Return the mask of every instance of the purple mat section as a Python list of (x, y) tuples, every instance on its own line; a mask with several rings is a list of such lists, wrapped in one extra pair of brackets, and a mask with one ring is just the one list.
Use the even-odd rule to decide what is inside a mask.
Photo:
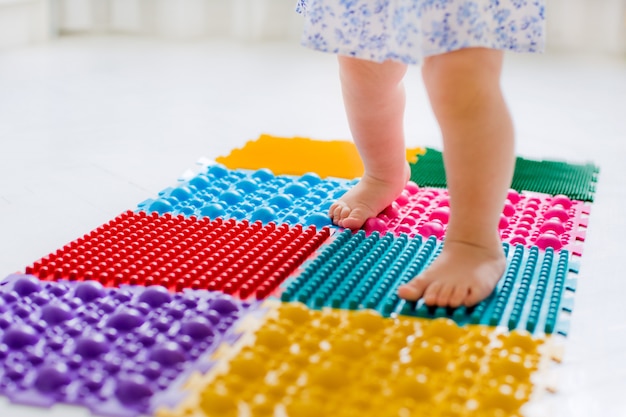
[(0, 392), (15, 402), (46, 407), (58, 402), (85, 406), (94, 413), (109, 416), (134, 416), (152, 411), (158, 406), (173, 401), (178, 388), (194, 369), (206, 371), (210, 364), (207, 357), (223, 342), (231, 342), (239, 336), (233, 331), (233, 324), (246, 314), (257, 311), (259, 304), (242, 302), (221, 293), (205, 291), (188, 291), (174, 294), (159, 286), (146, 287), (130, 286), (119, 288), (105, 288), (97, 282), (45, 282), (29, 275), (12, 275), (0, 284)]

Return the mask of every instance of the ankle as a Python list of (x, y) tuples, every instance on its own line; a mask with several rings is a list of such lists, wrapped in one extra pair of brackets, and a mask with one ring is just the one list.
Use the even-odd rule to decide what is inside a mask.
[(492, 239), (485, 238), (481, 239), (478, 239), (474, 236), (466, 238), (455, 236), (446, 236), (444, 240), (444, 249), (464, 248), (466, 249), (471, 248), (482, 251), (491, 255), (499, 258), (504, 256), (501, 240), (500, 241), (499, 235)]
[(366, 169), (362, 177), (378, 183), (391, 184), (395, 185), (400, 183), (404, 187), (410, 178), (410, 166), (405, 160), (402, 165), (398, 166), (385, 167), (377, 169)]

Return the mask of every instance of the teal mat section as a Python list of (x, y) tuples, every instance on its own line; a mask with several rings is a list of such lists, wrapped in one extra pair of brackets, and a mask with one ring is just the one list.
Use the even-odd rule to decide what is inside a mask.
[(396, 294), (397, 286), (407, 282), (428, 266), (441, 250), (442, 244), (432, 237), (425, 240), (420, 237), (410, 238), (403, 234), (398, 237), (388, 234), (382, 236), (375, 232), (367, 237), (363, 231), (353, 234), (349, 231), (344, 231), (319, 253), (317, 257), (305, 265), (299, 275), (285, 283), (285, 288), (281, 296), (282, 301), (298, 301), (316, 309), (327, 307), (350, 309), (375, 309), (385, 316), (396, 314), (427, 318), (449, 317), (461, 325), (474, 324), (505, 326), (510, 329), (525, 329), (532, 333), (554, 333), (567, 334), (568, 322), (565, 318), (571, 310), (571, 296), (575, 290), (577, 266), (570, 261), (570, 253), (565, 250), (556, 252), (549, 248), (544, 253), (536, 247), (526, 248), (505, 243), (503, 247), (507, 257), (507, 268), (493, 293), (485, 300), (471, 308), (429, 307), (421, 300), (416, 303), (403, 301)]

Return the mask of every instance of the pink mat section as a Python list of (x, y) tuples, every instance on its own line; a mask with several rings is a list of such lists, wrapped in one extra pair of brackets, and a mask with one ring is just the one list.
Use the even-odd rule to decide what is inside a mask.
[[(579, 257), (582, 253), (582, 244), (585, 239), (586, 231), (591, 204), (580, 201), (572, 200), (562, 195), (553, 196), (546, 194), (530, 192), (518, 193), (510, 189), (501, 217), (499, 227), (503, 241), (526, 246), (537, 246), (544, 251), (548, 246), (556, 250), (566, 249)], [(449, 198), (447, 189), (419, 188), (414, 182), (409, 182), (400, 196), (376, 218), (369, 219), (363, 227), (368, 234), (375, 231), (382, 233), (390, 232), (397, 235), (405, 233), (412, 237), (418, 235), (426, 237), (435, 235), (438, 239), (444, 238), (449, 218)]]

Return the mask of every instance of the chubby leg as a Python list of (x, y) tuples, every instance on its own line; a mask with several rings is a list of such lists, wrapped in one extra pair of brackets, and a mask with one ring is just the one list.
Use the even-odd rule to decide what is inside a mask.
[(376, 63), (358, 59), (340, 56), (339, 60), (343, 97), (349, 123), (354, 140), (364, 164), (365, 172), (358, 184), (331, 206), (329, 214), (335, 224), (350, 229), (359, 229), (368, 218), (376, 216), (399, 196), (410, 176), (410, 169), (406, 162), (403, 123), (405, 96), (402, 80), (406, 71), (406, 65), (390, 61)]
[(427, 58), (422, 73), (434, 113), (440, 125), (444, 143), (444, 160), (450, 199), (450, 216), (442, 253), (425, 272), (399, 289), (399, 296), (409, 300), (416, 300), (423, 297), (426, 304), (451, 307), (475, 305), (490, 294), (504, 271), (506, 264), (498, 232), (498, 223), (514, 169), (514, 135), (512, 122), (500, 88), (500, 76), (503, 58), (502, 51), (480, 48), (471, 48)]

